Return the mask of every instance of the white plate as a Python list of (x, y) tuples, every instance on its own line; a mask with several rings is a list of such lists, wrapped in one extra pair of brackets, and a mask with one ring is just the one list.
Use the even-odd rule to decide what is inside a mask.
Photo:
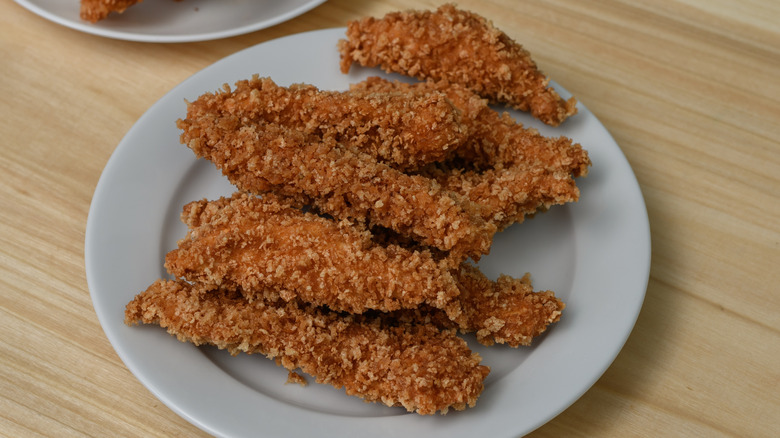
[(111, 13), (109, 17), (94, 24), (81, 20), (79, 16), (80, 6), (79, 0), (14, 0), (31, 11), (53, 22), (87, 33), (118, 39), (147, 42), (188, 42), (210, 40), (240, 35), (273, 26), (302, 14), (325, 2), (324, 0), (146, 0), (130, 7), (122, 14)]
[(206, 160), (196, 160), (190, 150), (179, 143), (175, 119), (185, 116), (185, 101), (257, 73), (272, 78), (281, 86), (303, 81), (325, 89), (341, 89), (379, 71), (359, 67), (346, 76), (339, 72), (336, 44), (345, 29), (331, 29), (290, 36), (255, 46), (223, 59), (186, 80), (149, 109), (123, 139), (109, 161), (96, 188), (87, 223), (85, 250), (87, 277), (96, 313), (112, 345), (130, 370), (166, 405), (200, 428), (217, 436), (335, 436), (416, 437), (517, 436), (533, 431), (573, 403), (602, 375), (621, 349), (634, 324), (643, 301), (649, 273), (650, 255), (649, 225), (641, 192), (632, 170), (617, 144), (592, 113), (580, 104), (578, 114), (558, 128), (545, 127), (521, 113), (516, 118), (548, 135), (567, 135), (587, 147), (594, 164), (588, 177), (578, 181), (582, 191), (580, 203), (555, 208), (497, 235), (491, 253), (480, 264), (484, 272), (493, 278), (501, 272), (518, 276), (531, 271), (536, 289), (552, 289), (568, 303), (562, 319), (530, 348), (474, 347), (492, 369), (476, 407), (444, 416), (424, 416), (361, 401), (325, 385), (285, 385), (286, 371), (260, 355), (232, 357), (223, 351), (181, 343), (157, 326), (128, 327), (123, 324), (124, 305), (156, 279), (165, 276), (163, 257), (187, 231), (177, 218), (184, 203), (231, 194), (235, 189)]

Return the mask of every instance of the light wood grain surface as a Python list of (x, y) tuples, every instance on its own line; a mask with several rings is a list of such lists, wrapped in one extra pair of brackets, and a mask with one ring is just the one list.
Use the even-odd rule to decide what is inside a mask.
[[(644, 306), (626, 346), (600, 380), (572, 406), (531, 435), (535, 437), (711, 436), (768, 437), (780, 434), (780, 5), (772, 0), (728, 1), (685, 0), (584, 2), (572, 0), (528, 1), (460, 1), (459, 6), (483, 14), (530, 50), (543, 70), (585, 103), (615, 137), (636, 173), (648, 207), (653, 247), (651, 274)], [(103, 168), (119, 141), (144, 111), (182, 80), (229, 54), (265, 41), (298, 32), (346, 25), (347, 20), (413, 7), (435, 7), (438, 2), (332, 0), (297, 18), (268, 29), (223, 40), (181, 44), (149, 44), (108, 39), (75, 31), (43, 19), (9, 0), (0, 3), (0, 373), (0, 436), (200, 436), (204, 434), (158, 401), (123, 365), (100, 328), (85, 280), (84, 239), (89, 204)]]

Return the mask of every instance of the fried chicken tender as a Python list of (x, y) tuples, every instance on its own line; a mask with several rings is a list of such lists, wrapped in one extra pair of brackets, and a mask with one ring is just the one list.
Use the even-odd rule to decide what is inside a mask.
[(279, 125), (317, 137), (328, 137), (346, 145), (353, 146), (401, 170), (414, 169), (431, 162), (444, 160), (457, 146), (463, 143), (466, 135), (459, 122), (459, 113), (443, 93), (433, 90), (429, 93), (413, 95), (396, 91), (379, 93), (352, 93), (333, 91), (322, 91), (311, 85), (295, 84), (288, 87), (277, 86), (270, 78), (260, 78), (256, 75), (250, 80), (237, 81), (233, 90), (226, 88), (219, 92), (204, 94), (190, 105), (194, 108), (202, 108), (237, 117), (244, 122)]
[(444, 166), (434, 166), (428, 168), (423, 174), (437, 180), (446, 189), (462, 194), (475, 202), (487, 207), (484, 211), (483, 218), (496, 226), (498, 230), (502, 230), (513, 224), (523, 222), (525, 218), (541, 211), (545, 211), (554, 206), (578, 201), (579, 197), (579, 190), (573, 179), (535, 169), (524, 169), (520, 167), (514, 167), (481, 171), (465, 170)]
[(140, 323), (159, 325), (182, 341), (188, 341), (196, 345), (211, 344), (235, 354), (239, 352), (263, 354), (289, 370), (299, 369), (315, 377), (317, 382), (345, 388), (347, 394), (358, 396), (369, 402), (381, 402), (389, 406), (403, 406), (407, 411), (422, 414), (446, 413), (450, 408), (461, 410), (474, 405), (490, 368), (480, 365), (480, 356), (470, 351), (466, 343), (452, 332), (421, 325), (386, 326), (378, 319), (352, 315), (342, 315), (294, 302), (255, 300), (249, 303), (240, 292), (223, 290), (207, 292), (185, 282), (158, 280), (126, 305), (125, 322), (129, 325)]
[(528, 274), (519, 280), (507, 275), (500, 275), (496, 281), (489, 280), (476, 266), (464, 262), (454, 274), (460, 287), (461, 293), (458, 298), (464, 311), (464, 322), (458, 326), (463, 333), (475, 332), (478, 341), (485, 345), (506, 344), (512, 347), (523, 345), (530, 345), (533, 339), (545, 331), (549, 325), (558, 321), (565, 304), (550, 291), (534, 292)]
[(519, 279), (506, 275), (501, 275), (494, 281), (486, 277), (477, 266), (467, 263), (463, 263), (452, 271), (461, 293), (455, 298), (463, 311), (458, 318), (451, 318), (445, 312), (425, 304), (413, 309), (404, 309), (387, 313), (382, 316), (389, 322), (395, 321), (405, 324), (423, 324), (430, 325), (443, 329), (456, 329), (463, 333), (475, 333), (478, 342), (484, 345), (506, 344), (514, 348), (531, 345), (533, 339), (545, 332), (550, 324), (558, 322), (565, 305), (552, 291), (533, 292), (529, 274)]
[(486, 19), (474, 13), (457, 9), (453, 4), (446, 4), (433, 11), (410, 11), (389, 13), (380, 19), (369, 17), (348, 23), (346, 38), (339, 41), (338, 46), (341, 56), (341, 71), (346, 74), (354, 62), (369, 67), (379, 67), (388, 72), (400, 73), (421, 79), (445, 80), (463, 85), (494, 103), (504, 103), (522, 111), (530, 111), (534, 117), (549, 125), (556, 126), (576, 112), (576, 101), (573, 97), (566, 102), (549, 84), (549, 79), (538, 69), (529, 52)]
[(261, 198), (237, 192), (232, 197), (209, 201), (204, 200), (190, 203), (183, 208), (182, 221), (190, 227), (187, 236), (166, 257), (165, 266), (169, 273), (209, 288), (241, 289), (250, 300), (259, 298), (297, 300), (339, 311), (362, 313), (369, 309), (388, 311), (404, 308), (415, 308), (423, 303), (444, 310), (454, 318), (460, 315), (460, 306), (453, 300), (460, 292), (451, 274), (440, 267), (429, 251), (410, 250), (396, 245), (379, 245), (373, 242), (369, 231), (363, 227), (346, 222), (341, 223), (293, 208), (268, 195)]
[(142, 0), (81, 0), (80, 5), (80, 19), (94, 23), (95, 23), (108, 17), (111, 12), (122, 13), (129, 7), (135, 4), (144, 1)]
[(347, 147), (330, 138), (313, 138), (300, 132), (276, 125), (260, 126), (251, 123), (243, 124), (239, 117), (219, 114), (218, 108), (189, 104), (187, 118), (176, 123), (182, 131), (181, 140), (198, 156), (210, 160), (241, 190), (261, 195), (270, 192), (293, 199), (300, 205), (309, 205), (338, 219), (354, 219), (372, 226), (384, 226), (427, 245), (477, 260), (482, 255), (488, 253), (496, 227), (482, 218), (479, 205), (453, 192), (442, 189), (436, 181), (423, 176), (406, 174), (377, 161), (371, 156)]
[(469, 134), (465, 143), (455, 150), (449, 160), (429, 166), (419, 173), (437, 180), (444, 188), (458, 193), (487, 208), (482, 210), (484, 219), (495, 224), (501, 230), (514, 223), (522, 222), (525, 216), (548, 209), (552, 206), (578, 201), (579, 191), (574, 178), (587, 175), (591, 163), (587, 153), (580, 145), (565, 137), (553, 138), (544, 137), (535, 130), (526, 128), (506, 114), (500, 115), (488, 106), (486, 101), (464, 87), (444, 81), (429, 81), (410, 84), (373, 77), (353, 85), (351, 90), (358, 92), (402, 92), (414, 94), (424, 94), (431, 91), (444, 93), (461, 112), (462, 124)]

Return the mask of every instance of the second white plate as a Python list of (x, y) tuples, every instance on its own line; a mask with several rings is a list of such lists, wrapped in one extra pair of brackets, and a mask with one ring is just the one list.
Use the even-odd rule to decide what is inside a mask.
[(164, 403), (192, 423), (214, 435), (230, 437), (268, 436), (273, 437), (325, 436), (423, 437), (520, 436), (535, 429), (569, 406), (593, 384), (614, 360), (632, 329), (644, 299), (650, 264), (649, 226), (643, 198), (633, 172), (617, 144), (594, 115), (580, 103), (578, 114), (556, 129), (541, 124), (524, 114), (512, 113), (517, 119), (549, 136), (566, 135), (585, 146), (594, 163), (589, 176), (578, 181), (582, 193), (580, 202), (556, 208), (496, 235), (491, 253), (479, 263), (487, 276), (532, 274), (535, 289), (552, 289), (568, 304), (560, 321), (529, 348), (485, 347), (471, 343), (492, 369), (476, 407), (444, 416), (423, 416), (364, 402), (325, 385), (285, 385), (286, 372), (261, 356), (231, 356), (223, 351), (181, 343), (156, 326), (128, 327), (123, 323), (124, 305), (156, 279), (165, 276), (163, 257), (187, 231), (178, 219), (182, 206), (193, 200), (229, 195), (236, 189), (207, 161), (197, 160), (189, 149), (179, 143), (175, 120), (186, 115), (185, 101), (257, 73), (274, 79), (280, 86), (304, 81), (324, 89), (347, 89), (349, 85), (381, 71), (357, 67), (348, 75), (340, 74), (336, 44), (345, 29), (332, 29), (289, 36), (252, 47), (224, 59), (189, 78), (151, 107), (128, 132), (110, 159), (96, 188), (89, 214), (85, 246), (87, 278), (96, 313), (107, 336), (126, 366)]
[(239, 35), (270, 27), (298, 16), (325, 2), (321, 0), (149, 0), (134, 5), (121, 14), (112, 14), (106, 19), (94, 24), (79, 19), (80, 0), (14, 0), (19, 4), (39, 15), (54, 22), (86, 33), (118, 39), (147, 42), (190, 42), (217, 39)]

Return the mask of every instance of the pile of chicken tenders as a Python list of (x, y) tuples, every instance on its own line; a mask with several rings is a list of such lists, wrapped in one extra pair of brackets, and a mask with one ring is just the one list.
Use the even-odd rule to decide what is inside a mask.
[(497, 103), (528, 112), (545, 123), (555, 126), (576, 113), (576, 101), (561, 99), (524, 49), (484, 18), (449, 4), (432, 11), (405, 11), (349, 23), (345, 39), (338, 44), (344, 74), (354, 63), (420, 79), (412, 84), (372, 77), (344, 91), (321, 90), (306, 83), (280, 87), (270, 78), (252, 77), (187, 103), (186, 117), (177, 121), (182, 143), (217, 167), (238, 190), (231, 197), (196, 201), (184, 206), (181, 216), (189, 231), (165, 257), (165, 268), (175, 280), (159, 279), (126, 306), (125, 322), (158, 324), (183, 341), (214, 345), (233, 353), (261, 353), (292, 372), (298, 370), (365, 400), (427, 414), (474, 406), (489, 370), (458, 334), (472, 332), (480, 343), (525, 346), (560, 318), (564, 305), (552, 291), (533, 291), (529, 277), (488, 279), (474, 263), (489, 252), (496, 233), (550, 207), (579, 200), (575, 178), (585, 176), (591, 163), (586, 151), (568, 138), (547, 138), (490, 107)]

